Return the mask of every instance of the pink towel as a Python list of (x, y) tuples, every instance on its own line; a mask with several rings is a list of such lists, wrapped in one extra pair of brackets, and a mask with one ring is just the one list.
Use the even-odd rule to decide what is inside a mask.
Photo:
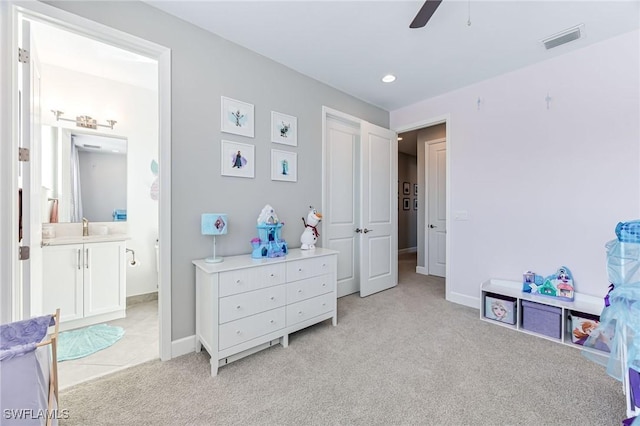
[(59, 200), (56, 199), (52, 200), (52, 203), (50, 215), (50, 223), (58, 223), (58, 201)]

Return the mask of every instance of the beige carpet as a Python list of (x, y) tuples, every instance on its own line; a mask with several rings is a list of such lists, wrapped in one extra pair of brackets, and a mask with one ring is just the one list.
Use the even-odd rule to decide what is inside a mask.
[(60, 407), (69, 410), (69, 419), (61, 421), (60, 425), (328, 425), (343, 424), (376, 425), (399, 424), (428, 425), (618, 425), (625, 416), (625, 404), (620, 383), (606, 375), (603, 368), (585, 359), (578, 350), (481, 321), (477, 310), (445, 302), (443, 279), (415, 275), (415, 255), (404, 255), (400, 263), (400, 284), (393, 289), (365, 298), (353, 295), (339, 299), (338, 327), (327, 321), (291, 335), (288, 348), (275, 346), (221, 368), (216, 378), (209, 377), (209, 357), (206, 352), (189, 354), (167, 362), (154, 361), (70, 388), (60, 394)]

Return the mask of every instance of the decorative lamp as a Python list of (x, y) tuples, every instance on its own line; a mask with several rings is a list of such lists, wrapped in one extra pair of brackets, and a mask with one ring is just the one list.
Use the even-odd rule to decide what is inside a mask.
[(227, 234), (227, 215), (214, 213), (215, 214), (202, 214), (201, 221), (201, 231), (202, 235), (213, 235), (213, 256), (205, 259), (205, 262), (210, 263), (218, 263), (223, 261), (223, 257), (216, 257), (216, 236)]

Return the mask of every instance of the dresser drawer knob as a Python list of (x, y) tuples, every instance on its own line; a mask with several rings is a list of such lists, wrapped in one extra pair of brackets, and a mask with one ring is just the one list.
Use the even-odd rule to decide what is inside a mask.
[(298, 271), (301, 272), (302, 272), (302, 268), (299, 268)]
[(240, 284), (241, 280), (239, 278), (237, 281), (236, 279), (236, 284)]
[(326, 287), (326, 283), (322, 283), (322, 287)]
[(237, 335), (240, 335), (241, 333), (240, 329), (239, 331), (238, 329), (236, 332)]
[(272, 318), (272, 320), (270, 320), (270, 323), (273, 324), (275, 322)]
[(323, 263), (322, 266), (324, 269), (327, 265)]
[(298, 289), (298, 293), (302, 293), (302, 289)]
[(272, 296), (271, 295), (270, 300), (274, 301), (272, 300), (275, 300), (275, 298), (276, 297)]
[(326, 307), (326, 303), (322, 303), (323, 308), (325, 305)]
[(272, 277), (275, 277), (275, 275), (276, 274), (272, 273), (271, 272), (270, 277), (274, 278)]
[(301, 311), (299, 311), (298, 314), (301, 315), (304, 313)]
[(241, 305), (237, 305), (236, 308), (237, 309), (239, 309), (237, 310), (241, 309)]

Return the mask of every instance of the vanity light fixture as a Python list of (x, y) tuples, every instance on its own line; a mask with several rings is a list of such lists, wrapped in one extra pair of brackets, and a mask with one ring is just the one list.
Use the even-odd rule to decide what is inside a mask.
[(97, 127), (104, 127), (112, 129), (117, 122), (116, 120), (106, 120), (107, 124), (98, 124), (96, 120), (89, 116), (85, 115), (77, 116), (75, 120), (61, 117), (64, 113), (64, 112), (57, 110), (51, 110), (55, 117), (56, 117), (56, 121), (64, 121), (75, 122), (78, 127), (93, 129), (97, 129)]
[(382, 79), (382, 81), (386, 83), (390, 83), (396, 80), (396, 76), (392, 74), (386, 74)]

